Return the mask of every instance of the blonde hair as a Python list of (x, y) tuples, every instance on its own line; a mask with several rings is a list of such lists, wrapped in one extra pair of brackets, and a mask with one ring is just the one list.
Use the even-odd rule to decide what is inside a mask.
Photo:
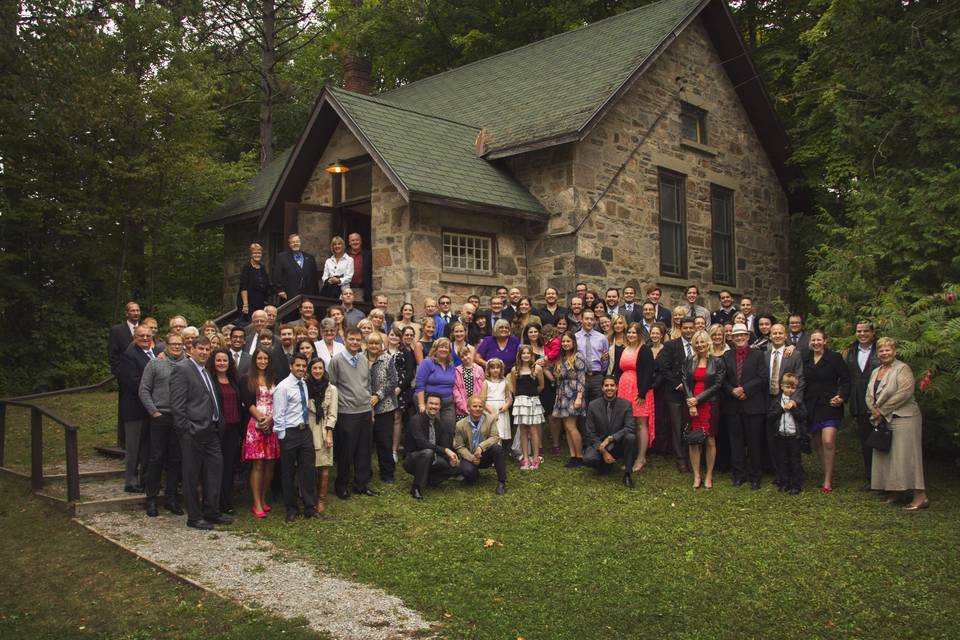
[(487, 361), (485, 369), (485, 377), (488, 379), (493, 379), (490, 374), (492, 367), (496, 366), (500, 368), (501, 376), (499, 379), (503, 379), (504, 371), (505, 367), (504, 363), (501, 359), (497, 358), (492, 358)]
[[(440, 337), (434, 341), (429, 353), (428, 357), (438, 362), (441, 362), (437, 359), (436, 355), (439, 348), (445, 346), (448, 350), (452, 352), (451, 342), (448, 338)], [(440, 363), (448, 366), (453, 363), (452, 353), (447, 355), (446, 362)]]
[(876, 348), (883, 346), (888, 346), (895, 350), (897, 347), (897, 343), (895, 339), (891, 337), (887, 336), (883, 336), (876, 340)]

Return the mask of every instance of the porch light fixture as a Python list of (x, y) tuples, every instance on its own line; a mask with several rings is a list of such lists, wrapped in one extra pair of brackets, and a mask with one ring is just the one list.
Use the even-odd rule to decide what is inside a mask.
[(349, 172), (349, 167), (344, 164), (341, 159), (339, 159), (329, 165), (325, 170), (329, 173), (334, 174), (341, 174)]

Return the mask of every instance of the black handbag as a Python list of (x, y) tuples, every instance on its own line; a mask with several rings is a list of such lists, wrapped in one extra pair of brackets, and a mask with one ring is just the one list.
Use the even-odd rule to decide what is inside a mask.
[(693, 430), (690, 425), (687, 425), (682, 434), (684, 442), (689, 445), (703, 445), (706, 440), (706, 431), (699, 429)]
[(867, 446), (882, 452), (889, 452), (892, 444), (892, 433), (885, 418), (880, 417), (879, 421), (868, 435), (866, 439)]

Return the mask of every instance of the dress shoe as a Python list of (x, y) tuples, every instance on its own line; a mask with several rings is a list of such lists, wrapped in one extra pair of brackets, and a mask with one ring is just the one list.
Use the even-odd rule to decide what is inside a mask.
[(213, 524), (228, 525), (233, 523), (233, 519), (222, 515), (218, 515), (213, 517), (207, 517), (206, 520)]
[(295, 511), (288, 511), (285, 519), (287, 523), (293, 522), (300, 517), (299, 512)]
[(157, 517), (159, 514), (157, 506), (156, 498), (147, 498), (146, 503), (146, 515), (149, 517)]
[(789, 495), (794, 496), (799, 495), (802, 491), (798, 488), (790, 488), (788, 492)]
[(314, 519), (321, 518), (320, 514), (315, 510), (310, 510), (305, 512), (303, 516), (306, 519)]
[(423, 500), (423, 496), (419, 488), (417, 487), (412, 487), (410, 493), (411, 497), (412, 497), (417, 500)]
[(506, 487), (504, 482), (498, 482), (497, 486), (495, 491), (496, 495), (504, 495), (506, 491)]
[(187, 524), (188, 527), (197, 529), (202, 530), (214, 530), (214, 525), (209, 522), (205, 520), (201, 519), (196, 521), (188, 521)]
[(778, 492), (786, 492), (790, 489), (789, 488), (786, 484), (779, 484), (778, 487)]
[(124, 492), (131, 493), (145, 493), (145, 488), (141, 485), (124, 485)]
[(346, 500), (351, 498), (351, 493), (347, 490), (339, 490), (335, 491), (336, 495), (339, 499)]
[(635, 487), (631, 474), (627, 473), (623, 475), (623, 485), (627, 488), (631, 489)]
[(905, 511), (916, 511), (929, 508), (929, 500), (924, 500), (923, 502), (916, 504), (910, 504), (902, 508)]
[(359, 495), (365, 495), (371, 497), (377, 497), (381, 496), (381, 493), (372, 489), (368, 487), (360, 491), (355, 492)]
[(759, 490), (761, 485), (760, 481), (758, 480), (753, 480), (755, 481), (751, 481), (751, 490)]
[(744, 480), (740, 478), (735, 478), (732, 483), (734, 487), (739, 487), (743, 485), (744, 484)]
[(179, 501), (175, 500), (167, 500), (164, 505), (164, 508), (170, 512), (175, 515), (183, 515), (184, 511), (179, 502)]
[(577, 459), (573, 457), (571, 457), (565, 465), (564, 464), (565, 468), (575, 468), (579, 466), (581, 466), (577, 463)]

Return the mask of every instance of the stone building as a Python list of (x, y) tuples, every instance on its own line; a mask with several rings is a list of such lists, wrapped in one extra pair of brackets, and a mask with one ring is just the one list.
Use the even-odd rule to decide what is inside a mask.
[[(201, 224), (225, 227), (225, 305), (232, 306), (248, 243), (257, 240), (267, 248), (267, 264), (283, 246), (286, 234), (295, 230), (322, 265), (331, 236), (359, 232), (373, 252), (374, 289), (390, 295), (393, 306), (410, 299), (419, 311), (424, 296), (447, 291), (457, 303), (470, 293), (491, 294), (496, 285), (517, 286), (538, 299), (548, 284), (569, 293), (580, 280), (594, 287), (661, 284), (668, 300), (677, 300), (684, 285), (696, 282), (704, 293), (726, 288), (764, 300), (788, 296), (788, 214), (805, 204), (787, 189), (797, 176), (787, 164), (787, 138), (724, 0), (663, 0), (655, 3), (371, 97), (328, 86), (323, 90), (299, 140), (254, 178), (247, 189), (210, 214)], [(347, 165), (350, 172), (337, 175), (326, 172), (334, 161)]]

